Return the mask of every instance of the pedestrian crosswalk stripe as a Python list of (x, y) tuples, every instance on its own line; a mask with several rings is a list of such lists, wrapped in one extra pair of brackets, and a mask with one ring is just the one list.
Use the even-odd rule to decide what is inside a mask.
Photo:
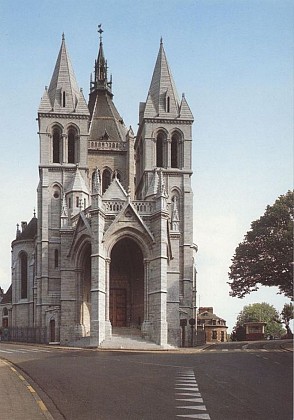
[(197, 414), (177, 415), (177, 417), (181, 417), (197, 419), (208, 420), (210, 420), (210, 418), (209, 414), (205, 413), (201, 413), (203, 414)]
[(204, 405), (195, 406), (197, 405), (193, 406), (179, 406), (176, 408), (183, 409), (197, 410), (201, 410), (206, 411), (206, 406)]
[(181, 401), (192, 402), (203, 403), (203, 399), (201, 398), (192, 398), (190, 399), (186, 398), (182, 398), (180, 399), (176, 399), (177, 401)]
[[(177, 410), (182, 410), (182, 413), (178, 411), (177, 417), (193, 418), (197, 419), (210, 420), (210, 417), (208, 413), (201, 394), (195, 377), (194, 371), (190, 369), (179, 372), (177, 376), (175, 384), (175, 399), (177, 404), (188, 404), (186, 405), (177, 405)], [(200, 410), (203, 413), (199, 413)]]

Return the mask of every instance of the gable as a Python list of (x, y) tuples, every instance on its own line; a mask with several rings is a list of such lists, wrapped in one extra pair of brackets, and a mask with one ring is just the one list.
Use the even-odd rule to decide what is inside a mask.
[(105, 232), (103, 238), (103, 242), (107, 241), (111, 236), (116, 234), (123, 229), (135, 231), (145, 237), (147, 241), (154, 243), (154, 238), (152, 234), (149, 229), (140, 216), (134, 207), (131, 202), (127, 202), (108, 228)]

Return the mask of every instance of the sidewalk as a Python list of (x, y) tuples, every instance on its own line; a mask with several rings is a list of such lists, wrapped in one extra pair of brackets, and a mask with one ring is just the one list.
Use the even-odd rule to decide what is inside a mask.
[(19, 420), (54, 420), (43, 403), (40, 399), (35, 391), (27, 382), (20, 372), (14, 368), (12, 364), (1, 359), (0, 360), (0, 399), (1, 403), (0, 414), (0, 419)]

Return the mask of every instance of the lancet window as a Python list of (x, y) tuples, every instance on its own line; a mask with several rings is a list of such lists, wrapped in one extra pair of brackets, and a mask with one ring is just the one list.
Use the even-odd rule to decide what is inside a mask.
[(77, 161), (77, 134), (75, 129), (74, 128), (70, 128), (68, 132), (68, 163), (76, 163)]
[(54, 127), (53, 132), (53, 163), (61, 163), (62, 150), (61, 131), (59, 127)]
[(27, 298), (28, 274), (28, 261), (27, 254), (24, 252), (23, 251), (20, 255), (19, 259), (20, 261), (20, 279), (21, 295), (21, 299), (23, 299)]
[(165, 147), (165, 143), (166, 137), (164, 133), (160, 132), (159, 132), (156, 139), (156, 166), (159, 167), (164, 167), (165, 155), (164, 157)]
[(104, 193), (110, 184), (111, 182), (111, 173), (109, 169), (104, 169), (102, 176), (102, 193)]
[(171, 141), (171, 167), (174, 168), (179, 168), (179, 146), (180, 142), (179, 135), (178, 133), (174, 133), (172, 136)]

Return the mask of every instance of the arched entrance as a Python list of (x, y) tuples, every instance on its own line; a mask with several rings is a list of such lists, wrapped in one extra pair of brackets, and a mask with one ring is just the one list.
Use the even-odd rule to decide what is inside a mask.
[(111, 252), (110, 275), (110, 279), (109, 314), (109, 318), (113, 327), (140, 327), (144, 319), (144, 274), (143, 255), (141, 249), (135, 241), (129, 238), (125, 238), (118, 241), (114, 246)]
[(84, 247), (82, 252), (81, 267), (80, 290), (80, 323), (83, 327), (84, 331), (84, 335), (90, 335), (90, 324), (91, 302), (91, 244), (87, 243)]

